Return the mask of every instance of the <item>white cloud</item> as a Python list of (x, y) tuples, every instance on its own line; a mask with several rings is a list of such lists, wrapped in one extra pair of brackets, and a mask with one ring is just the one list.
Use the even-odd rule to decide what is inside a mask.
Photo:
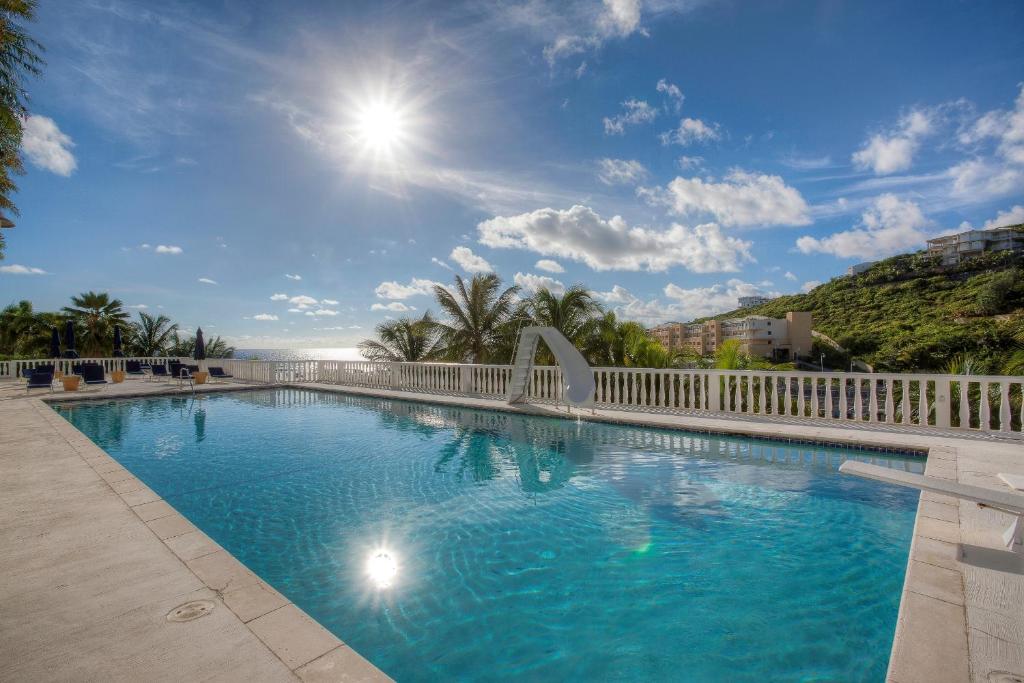
[(0, 266), (0, 273), (19, 275), (37, 275), (48, 274), (45, 270), (35, 267), (31, 267), (18, 264)]
[(325, 317), (323, 316), (331, 317), (336, 316), (340, 313), (337, 311), (332, 309), (322, 308), (317, 309), (317, 310), (305, 313), (308, 315), (311, 315), (315, 317)]
[(334, 305), (338, 305), (340, 302), (336, 300), (328, 299), (322, 299), (320, 303), (324, 305), (332, 306)]
[(1014, 205), (1010, 210), (999, 212), (994, 218), (989, 220), (983, 225), (983, 229), (988, 229), (1020, 224), (1024, 223), (1024, 206), (1020, 205)]
[(936, 127), (936, 110), (914, 109), (902, 116), (895, 129), (871, 136), (861, 149), (852, 155), (852, 161), (857, 168), (873, 170), (875, 175), (885, 175), (907, 170), (911, 167), (914, 155), (919, 150), (921, 139), (934, 132)]
[(629, 227), (619, 215), (605, 220), (588, 207), (577, 205), (567, 210), (547, 208), (515, 216), (498, 217), (479, 223), (478, 228), (481, 243), (494, 248), (524, 249), (543, 255), (564, 257), (583, 262), (595, 270), (662, 271), (679, 264), (695, 272), (736, 271), (742, 263), (754, 260), (750, 250), (751, 242), (723, 235), (718, 226), (711, 223), (690, 228), (676, 223), (664, 231), (640, 227)]
[(953, 180), (952, 191), (954, 195), (976, 201), (996, 198), (1020, 191), (1024, 184), (1024, 170), (979, 159), (972, 159), (951, 167), (946, 173)]
[(445, 262), (435, 257), (431, 257), (431, 262), (439, 266), (448, 270), (452, 270), (451, 266)]
[(304, 312), (304, 309), (300, 308), (288, 308), (287, 311), (289, 313), (296, 314), (300, 314)]
[[(136, 305), (132, 305), (126, 306), (126, 308), (142, 310), (142, 309), (146, 309), (149, 307), (145, 304), (134, 304)], [(158, 308), (162, 308), (162, 306), (158, 306)]]
[(375, 311), (381, 311), (404, 312), (415, 310), (415, 308), (397, 301), (386, 304), (376, 303), (372, 305), (370, 310)]
[(802, 157), (793, 155), (789, 155), (780, 159), (780, 163), (790, 168), (802, 171), (815, 170), (823, 169), (832, 166), (832, 160), (830, 156), (826, 155), (819, 157)]
[(706, 181), (697, 177), (689, 178), (677, 177), (663, 190), (642, 189), (638, 193), (653, 203), (666, 204), (672, 213), (682, 216), (696, 216), (709, 215), (725, 227), (742, 227), (776, 225), (805, 225), (811, 222), (808, 205), (798, 190), (785, 184), (780, 176), (750, 173), (735, 168), (720, 182)]
[(612, 306), (617, 316), (651, 325), (671, 321), (685, 321), (736, 309), (739, 297), (760, 294), (776, 296), (779, 292), (767, 292), (759, 285), (732, 278), (726, 282), (710, 286), (686, 289), (671, 283), (664, 287), (663, 293), (669, 302), (657, 299), (643, 300), (617, 284), (610, 292), (596, 292), (596, 296)]
[(291, 280), (298, 281), (302, 279), (301, 275), (297, 274), (286, 274), (283, 276)]
[(801, 287), (801, 292), (808, 293), (822, 284), (822, 282), (817, 280), (811, 280), (804, 283)]
[(252, 319), (262, 321), (276, 321), (280, 318), (276, 315), (265, 313), (261, 313), (256, 315), (252, 316)]
[(565, 286), (562, 282), (548, 276), (517, 272), (514, 276), (514, 284), (517, 285), (527, 293), (532, 294), (543, 288), (547, 289), (557, 296), (561, 296), (565, 291)]
[(991, 137), (997, 141), (997, 152), (1009, 163), (1024, 165), (1024, 82), (1020, 86), (1013, 111), (999, 110), (992, 110), (979, 117), (974, 123), (960, 132), (959, 139), (962, 144), (974, 144)]
[(270, 300), (275, 301), (283, 301), (289, 298), (287, 294), (283, 293), (274, 293), (270, 298)]
[(555, 273), (564, 273), (564, 268), (557, 262), (550, 259), (541, 259), (536, 262), (535, 268), (548, 272)]
[(202, 278), (198, 278), (198, 282), (211, 285), (216, 285), (220, 284), (218, 282), (214, 280), (209, 278), (204, 277)]
[(640, 162), (633, 160), (627, 160), (604, 158), (598, 161), (598, 171), (597, 176), (600, 181), (606, 185), (625, 184), (633, 184), (643, 180), (648, 176), (648, 171)]
[(423, 295), (432, 295), (434, 286), (440, 284), (428, 279), (412, 278), (409, 284), (405, 285), (395, 281), (389, 281), (383, 282), (375, 288), (375, 293), (378, 298), (389, 299), (406, 299), (414, 296)]
[(155, 252), (160, 254), (179, 255), (183, 253), (183, 249), (181, 247), (172, 245), (164, 245), (160, 244), (155, 248)]
[(660, 138), (663, 145), (676, 144), (687, 146), (694, 143), (703, 143), (721, 139), (720, 125), (713, 122), (709, 124), (701, 120), (686, 117), (680, 120), (679, 126), (675, 129), (661, 134)]
[(798, 279), (796, 275), (793, 273), (789, 271), (788, 271), (784, 273), (784, 277), (788, 280), (792, 281), (796, 281)]
[(493, 267), (482, 257), (473, 253), (468, 247), (460, 246), (453, 249), (448, 257), (455, 262), (464, 270), (469, 273), (482, 273), (494, 271)]
[(622, 102), (623, 112), (612, 117), (603, 118), (604, 131), (606, 135), (623, 135), (628, 126), (651, 122), (658, 116), (658, 110), (650, 105), (645, 101), (632, 98)]
[(583, 60), (574, 72), (576, 79), (580, 79), (586, 73), (588, 64), (586, 60)]
[(662, 78), (657, 82), (656, 87), (657, 92), (665, 93), (669, 97), (672, 102), (674, 111), (679, 112), (683, 103), (685, 98), (679, 87)]
[(22, 149), (32, 164), (43, 169), (65, 177), (70, 176), (77, 166), (77, 162), (70, 149), (75, 146), (71, 138), (60, 130), (56, 123), (48, 117), (37, 115), (29, 115), (23, 124)]
[(301, 310), (306, 310), (318, 304), (318, 300), (316, 298), (306, 295), (298, 295), (289, 298), (288, 301), (294, 307)]
[(796, 244), (801, 253), (809, 254), (817, 252), (831, 254), (840, 258), (858, 258), (864, 260), (872, 260), (922, 248), (930, 235), (924, 230), (931, 224), (917, 204), (908, 200), (902, 200), (891, 194), (880, 195), (862, 215), (861, 222), (857, 227), (821, 238), (805, 236), (799, 238)]
[(677, 158), (677, 163), (680, 168), (684, 170), (701, 168), (703, 166), (704, 158), (700, 156), (691, 156), (683, 155)]

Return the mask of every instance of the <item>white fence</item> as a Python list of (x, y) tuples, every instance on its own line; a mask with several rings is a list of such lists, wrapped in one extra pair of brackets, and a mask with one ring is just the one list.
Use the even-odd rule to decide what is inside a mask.
[[(671, 369), (609, 368), (595, 367), (595, 403), (601, 407), (671, 412), (685, 411), (811, 419), (1022, 434), (1024, 414), (1024, 377), (865, 373), (837, 373)], [(263, 361), (212, 359), (204, 362), (206, 366), (219, 366), (238, 380), (259, 383), (320, 383), (433, 393), (445, 393), (489, 397), (505, 397), (512, 366), (438, 363), (387, 363), (331, 360)], [(539, 365), (532, 370), (527, 399), (540, 402), (557, 402), (562, 400), (559, 368)], [(163, 362), (176, 359), (106, 358), (57, 361), (70, 367), (71, 363), (98, 362), (108, 370), (123, 369), (125, 360)], [(0, 361), (0, 377), (19, 377), (21, 369), (54, 362), (50, 360)]]
[(195, 363), (195, 361), (186, 358), (150, 357), (133, 357), (113, 358), (109, 357), (97, 358), (9, 360), (0, 360), (0, 378), (18, 378), (23, 376), (23, 371), (40, 366), (54, 366), (54, 370), (67, 374), (72, 374), (73, 366), (83, 364), (100, 364), (107, 373), (117, 370), (125, 370), (125, 364), (129, 361), (137, 361), (143, 364), (163, 364), (174, 361), (185, 363)]

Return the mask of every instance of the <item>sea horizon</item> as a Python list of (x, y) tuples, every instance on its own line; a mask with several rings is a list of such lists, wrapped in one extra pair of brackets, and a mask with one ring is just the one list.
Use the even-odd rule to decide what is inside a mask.
[(246, 360), (344, 360), (357, 361), (366, 360), (357, 347), (328, 347), (294, 348), (240, 348), (235, 350), (234, 358)]

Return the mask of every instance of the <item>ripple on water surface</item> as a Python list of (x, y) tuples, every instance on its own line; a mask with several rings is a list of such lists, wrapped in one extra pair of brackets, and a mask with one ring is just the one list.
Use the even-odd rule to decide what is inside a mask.
[(521, 416), (288, 389), (66, 405), (61, 413), (223, 546), (376, 665), (398, 680), (532, 678), (551, 680), (871, 681), (885, 678), (917, 498), (914, 492), (836, 474), (844, 457), (872, 457), (920, 472), (923, 462), (839, 449)]

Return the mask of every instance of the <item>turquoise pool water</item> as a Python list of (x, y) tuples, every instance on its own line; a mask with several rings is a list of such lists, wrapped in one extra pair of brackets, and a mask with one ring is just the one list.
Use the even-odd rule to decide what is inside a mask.
[(924, 461), (849, 450), (512, 415), (289, 389), (76, 404), (58, 411), (240, 560), (396, 680), (494, 680), (879, 681), (885, 676), (917, 500), (915, 492), (836, 474), (844, 457), (870, 458), (919, 472)]

